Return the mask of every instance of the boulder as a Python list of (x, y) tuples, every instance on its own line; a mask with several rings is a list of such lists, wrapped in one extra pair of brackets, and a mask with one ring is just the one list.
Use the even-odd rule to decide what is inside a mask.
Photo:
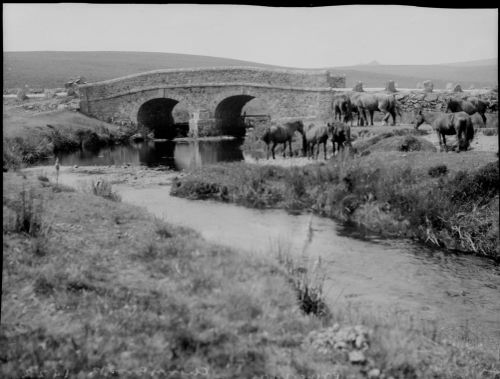
[(26, 88), (22, 88), (18, 90), (16, 94), (16, 98), (21, 101), (28, 99), (27, 92)]
[(360, 81), (358, 81), (355, 86), (354, 86), (352, 90), (355, 92), (364, 92), (363, 85), (364, 84)]
[(350, 363), (355, 364), (363, 364), (366, 360), (366, 358), (363, 352), (362, 351), (358, 351), (354, 350), (348, 353), (349, 361)]
[(397, 92), (395, 85), (395, 82), (393, 80), (389, 80), (386, 84), (385, 90), (388, 92), (393, 92), (391, 93)]
[(428, 80), (427, 80), (423, 82), (424, 91), (427, 92), (433, 92), (434, 85), (433, 85), (432, 81)]
[(453, 92), (463, 92), (463, 91), (460, 85), (458, 84), (456, 84), (453, 88)]

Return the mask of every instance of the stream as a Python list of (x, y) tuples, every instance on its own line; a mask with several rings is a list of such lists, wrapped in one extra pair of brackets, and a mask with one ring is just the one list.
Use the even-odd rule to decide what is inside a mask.
[[(282, 210), (258, 210), (230, 204), (211, 201), (189, 200), (170, 196), (170, 182), (177, 173), (156, 171), (156, 175), (165, 179), (162, 184), (144, 181), (141, 186), (126, 182), (112, 185), (125, 202), (143, 207), (149, 212), (173, 224), (186, 226), (197, 230), (207, 241), (228, 246), (252, 254), (264, 254), (274, 256), (278, 248), (310, 261), (321, 257), (321, 267), (326, 276), (324, 287), (327, 303), (332, 310), (337, 305), (354, 309), (361, 308), (381, 317), (388, 314), (397, 314), (421, 322), (434, 323), (440, 332), (475, 343), (481, 343), (495, 350), (500, 349), (500, 267), (487, 260), (474, 256), (456, 255), (429, 248), (408, 240), (392, 240), (373, 237), (361, 237), (356, 228), (343, 226), (330, 219), (307, 214), (292, 215)], [(67, 171), (60, 178), (61, 183), (81, 188), (82, 183), (97, 179), (95, 174), (75, 172), (66, 167)], [(312, 242), (306, 244), (310, 226), (312, 230)], [(98, 177), (106, 178), (105, 174)]]

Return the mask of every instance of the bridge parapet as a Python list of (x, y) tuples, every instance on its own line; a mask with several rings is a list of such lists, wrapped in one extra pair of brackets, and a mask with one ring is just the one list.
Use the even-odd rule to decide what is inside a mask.
[(80, 91), (84, 100), (89, 101), (108, 98), (146, 89), (182, 87), (201, 87), (213, 85), (229, 85), (247, 83), (254, 86), (259, 86), (296, 89), (324, 89), (345, 87), (345, 76), (333, 76), (326, 70), (271, 69), (251, 67), (215, 67), (209, 68), (173, 69), (159, 70), (136, 74), (110, 80), (87, 84), (80, 86)]

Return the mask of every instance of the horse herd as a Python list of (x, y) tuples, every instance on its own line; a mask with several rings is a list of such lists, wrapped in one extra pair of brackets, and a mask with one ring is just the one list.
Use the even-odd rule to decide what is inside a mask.
[[(274, 160), (275, 156), (274, 150), (277, 144), (284, 144), (283, 156), (285, 157), (287, 143), (289, 147), (290, 157), (292, 154), (291, 142), (296, 131), (302, 135), (303, 143), (303, 153), (308, 157), (319, 157), (320, 145), (323, 145), (324, 156), (326, 160), (326, 145), (330, 136), (335, 154), (337, 144), (338, 150), (343, 150), (345, 146), (351, 146), (350, 129), (348, 122), (352, 125), (355, 113), (358, 117), (357, 126), (369, 125), (365, 112), (368, 111), (370, 118), (370, 125), (373, 125), (373, 117), (375, 110), (384, 113), (383, 124), (387, 123), (392, 115), (392, 125), (396, 125), (396, 115), (402, 117), (400, 105), (392, 94), (382, 93), (373, 94), (360, 92), (336, 94), (333, 100), (333, 116), (334, 122), (321, 125), (312, 123), (305, 128), (302, 121), (298, 120), (269, 126), (261, 139), (267, 144), (267, 159), (270, 149)], [(425, 122), (432, 125), (437, 134), (441, 151), (447, 150), (446, 135), (457, 135), (458, 143), (458, 151), (467, 150), (474, 135), (474, 129), (471, 115), (478, 113), (486, 125), (486, 111), (489, 103), (474, 97), (470, 97), (466, 99), (457, 99), (451, 98), (447, 100), (446, 113), (439, 114), (433, 119), (430, 114), (424, 115), (421, 108), (414, 116), (413, 124), (416, 129)]]
[[(291, 144), (295, 132), (299, 132), (302, 136), (303, 144), (303, 153), (308, 157), (313, 157), (318, 158), (320, 149), (320, 145), (323, 145), (324, 157), (326, 160), (327, 156), (326, 146), (330, 135), (332, 143), (334, 155), (336, 150), (336, 144), (339, 151), (343, 150), (345, 146), (351, 146), (350, 126), (344, 123), (337, 123), (322, 125), (312, 123), (305, 127), (302, 121), (298, 120), (282, 124), (272, 125), (266, 129), (262, 139), (267, 144), (267, 159), (269, 159), (269, 151), (271, 151), (273, 159), (275, 159), (275, 147), (279, 144), (284, 144), (283, 157), (286, 157), (286, 147), (288, 143), (290, 158), (293, 154)], [(316, 147), (316, 154), (314, 151)]]

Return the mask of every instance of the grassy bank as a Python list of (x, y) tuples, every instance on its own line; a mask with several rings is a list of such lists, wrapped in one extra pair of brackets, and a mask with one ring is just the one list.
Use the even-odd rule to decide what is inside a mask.
[(59, 153), (77, 150), (81, 148), (92, 149), (119, 142), (125, 142), (134, 131), (121, 128), (86, 116), (77, 112), (66, 110), (52, 111), (40, 113), (29, 113), (12, 109), (4, 111), (3, 122), (3, 170), (20, 167), (27, 164), (32, 164), (40, 160), (52, 158)]
[(451, 153), (447, 154), (428, 151), (403, 152), (393, 151), (380, 151), (374, 149), (368, 155), (355, 157), (338, 157), (326, 162), (288, 168), (240, 163), (223, 164), (203, 168), (176, 181), (172, 188), (172, 195), (194, 199), (212, 199), (237, 203), (248, 207), (265, 208), (283, 208), (293, 211), (309, 211), (342, 221), (352, 221), (385, 236), (395, 237), (399, 236), (412, 237), (433, 245), (464, 252), (470, 252), (500, 260), (498, 244), (498, 159), (495, 154), (470, 151), (464, 154)]
[(499, 369), (495, 354), (470, 342), (465, 336), (442, 336), (437, 328), (393, 315), (383, 315), (338, 307), (330, 309), (320, 317), (307, 313), (295, 291), (310, 281), (299, 266), (280, 252), (278, 260), (244, 254), (207, 243), (192, 231), (163, 223), (136, 207), (121, 203), (118, 198), (107, 196), (111, 191), (76, 192), (72, 189), (55, 185), (42, 176), (26, 177), (8, 172), (4, 177), (3, 213), (3, 282), (0, 339), (1, 376), (7, 378), (66, 375), (85, 378), (91, 373), (100, 377), (184, 377), (197, 374), (201, 377), (318, 377), (363, 378), (371, 371), (372, 377), (416, 378), (421, 377), (493, 377)]

